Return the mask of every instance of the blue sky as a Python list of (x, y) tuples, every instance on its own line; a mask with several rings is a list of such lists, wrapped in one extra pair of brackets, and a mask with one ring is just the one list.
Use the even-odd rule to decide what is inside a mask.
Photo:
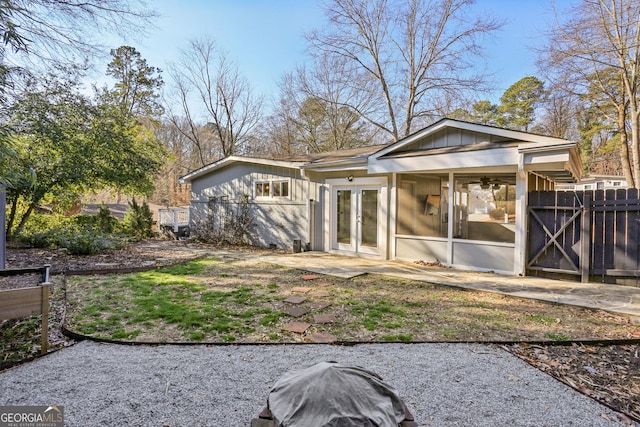
[[(137, 41), (117, 41), (121, 44), (129, 44), (137, 48), (150, 65), (165, 69), (187, 45), (189, 40), (206, 35), (213, 38), (238, 63), (240, 71), (250, 80), (256, 92), (268, 97), (277, 95), (277, 83), (282, 75), (304, 61), (304, 31), (313, 28), (320, 28), (324, 23), (324, 16), (318, 0), (155, 0), (150, 3), (161, 15), (154, 30), (145, 39)], [(478, 12), (485, 13), (505, 22), (504, 27), (493, 37), (486, 40), (486, 51), (488, 55), (488, 71), (494, 73), (497, 90), (487, 97), (496, 102), (505, 89), (523, 77), (536, 74), (535, 55), (528, 49), (540, 40), (539, 34), (551, 19), (550, 11), (552, 0), (479, 0), (474, 7)], [(571, 0), (555, 0), (559, 7), (566, 8)]]

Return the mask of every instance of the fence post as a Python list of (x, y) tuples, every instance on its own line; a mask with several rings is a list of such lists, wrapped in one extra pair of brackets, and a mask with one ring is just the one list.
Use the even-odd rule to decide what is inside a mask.
[(42, 297), (41, 304), (41, 354), (46, 354), (48, 349), (48, 324), (49, 302), (49, 284), (42, 284), (41, 286), (42, 292), (41, 299)]
[(178, 233), (179, 229), (179, 221), (178, 210), (174, 210), (172, 211), (173, 215), (173, 229), (174, 233)]
[(584, 194), (582, 211), (581, 226), (580, 264), (581, 278), (581, 282), (585, 283), (589, 282), (590, 272), (590, 260), (591, 238), (591, 199), (592, 195), (585, 192)]

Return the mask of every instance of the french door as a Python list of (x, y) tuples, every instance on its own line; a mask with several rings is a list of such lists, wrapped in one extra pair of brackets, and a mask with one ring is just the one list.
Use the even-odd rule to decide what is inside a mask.
[(358, 253), (380, 255), (380, 250), (379, 222), (380, 192), (379, 186), (341, 186), (333, 188), (333, 248)]

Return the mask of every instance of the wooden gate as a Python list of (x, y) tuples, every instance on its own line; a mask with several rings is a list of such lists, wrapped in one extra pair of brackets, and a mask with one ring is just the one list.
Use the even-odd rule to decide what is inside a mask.
[(529, 193), (528, 224), (527, 274), (538, 275), (547, 273), (579, 276), (582, 281), (596, 280), (606, 282), (615, 282), (616, 278), (625, 277), (639, 278), (640, 274), (640, 202), (637, 189), (622, 189), (575, 192), (571, 191), (561, 192), (546, 191)]

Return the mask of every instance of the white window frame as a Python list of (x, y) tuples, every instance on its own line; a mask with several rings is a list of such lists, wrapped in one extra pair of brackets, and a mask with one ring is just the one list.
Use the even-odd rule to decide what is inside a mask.
[[(264, 195), (264, 186), (267, 185), (268, 187), (268, 192), (270, 193), (271, 191), (271, 186), (270, 181), (266, 180), (259, 180), (254, 182), (254, 196), (256, 199), (259, 198), (266, 198), (270, 197), (270, 194)], [(262, 185), (262, 191), (261, 189), (262, 194), (259, 194), (258, 187), (258, 186)]]
[[(256, 180), (254, 183), (254, 197), (257, 199), (291, 199), (291, 179), (273, 179), (271, 180)], [(287, 191), (287, 195), (275, 195), (275, 189), (276, 185), (282, 186), (282, 184), (286, 184)], [(268, 186), (268, 190), (269, 194), (258, 195), (258, 186), (266, 184)], [(264, 186), (263, 188), (263, 194), (264, 192)]]
[[(288, 199), (290, 198), (290, 181), (285, 179), (286, 180), (275, 180), (271, 181), (270, 187), (271, 193), (271, 197), (277, 198)], [(282, 195), (282, 186), (286, 184), (286, 195)], [(279, 195), (275, 195), (276, 191), (276, 186), (280, 186), (280, 193)]]

